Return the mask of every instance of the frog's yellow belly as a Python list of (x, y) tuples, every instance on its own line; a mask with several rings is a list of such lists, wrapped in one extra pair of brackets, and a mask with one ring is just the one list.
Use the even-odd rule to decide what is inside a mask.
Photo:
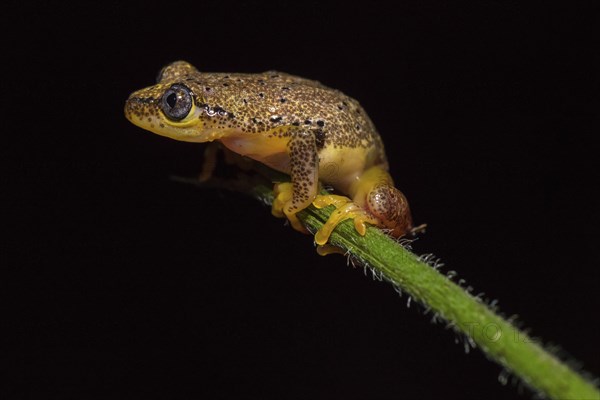
[[(322, 149), (319, 153), (319, 180), (326, 184), (330, 185), (342, 193), (349, 193), (349, 189), (352, 183), (356, 181), (364, 171), (375, 163), (377, 153), (375, 148), (354, 147), (342, 148), (330, 145)], [(266, 137), (260, 134), (250, 135), (246, 134), (240, 135), (230, 135), (220, 139), (223, 145), (233, 152), (253, 159), (283, 173), (290, 174), (290, 159), (287, 153), (287, 145), (290, 137)]]
[(242, 134), (224, 136), (220, 140), (223, 145), (233, 152), (260, 162), (278, 171), (289, 174), (289, 157), (286, 151), (289, 137), (277, 138), (279, 137), (271, 137), (261, 134), (256, 134), (240, 133)]

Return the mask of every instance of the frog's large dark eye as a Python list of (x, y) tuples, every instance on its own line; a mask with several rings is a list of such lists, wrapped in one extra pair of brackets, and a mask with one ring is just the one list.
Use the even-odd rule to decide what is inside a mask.
[(189, 113), (192, 107), (193, 98), (192, 97), (191, 92), (186, 86), (179, 84), (173, 84), (163, 95), (161, 101), (161, 106), (162, 110), (167, 117), (172, 120), (177, 121), (184, 119)]

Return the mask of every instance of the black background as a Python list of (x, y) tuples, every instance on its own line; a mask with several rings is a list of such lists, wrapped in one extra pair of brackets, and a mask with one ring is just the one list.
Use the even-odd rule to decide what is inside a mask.
[(428, 232), (412, 245), (417, 253), (434, 253), (478, 291), (497, 300), (506, 315), (517, 313), (534, 335), (560, 345), (594, 375), (600, 374), (597, 316), (598, 303), (597, 156), (591, 123), (598, 106), (591, 64), (595, 48), (588, 41), (596, 15), (590, 9), (525, 7), (515, 2), (484, 1), (460, 5), (441, 2), (407, 2), (393, 9), (372, 3), (327, 5), (310, 1), (268, 6), (259, 3), (211, 2), (129, 5), (112, 1), (100, 7), (8, 5), (4, 10), (3, 41), (8, 50), (3, 79), (3, 217), (6, 234), (2, 246), (3, 269), (7, 272), (4, 330), (11, 333), (7, 371), (11, 379), (6, 398), (127, 398), (157, 395), (168, 398), (521, 398), (515, 385), (497, 383), (501, 369), (476, 350), (467, 355), (453, 332), (431, 322), (419, 306), (406, 307), (406, 297), (348, 265), (341, 256), (318, 257), (310, 239), (292, 230), (257, 202), (236, 194), (181, 185), (168, 180), (170, 175), (194, 176), (200, 169), (203, 145), (170, 141), (135, 127), (123, 118), (123, 103), (131, 91), (152, 84), (161, 66), (183, 58), (203, 71), (254, 72), (275, 69), (315, 79), (357, 98), (369, 113), (385, 141), (393, 177), (411, 202), (416, 223), (429, 223)]

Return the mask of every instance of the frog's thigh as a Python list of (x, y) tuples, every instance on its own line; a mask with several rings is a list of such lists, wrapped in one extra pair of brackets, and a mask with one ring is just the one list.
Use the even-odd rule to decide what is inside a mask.
[(388, 229), (390, 234), (395, 237), (401, 237), (411, 232), (412, 226), (412, 219), (407, 199), (402, 192), (395, 187), (392, 179), (386, 170), (381, 166), (373, 166), (365, 171), (360, 177), (357, 183), (353, 199), (360, 204), (364, 204), (363, 208), (370, 214), (381, 221), (379, 225), (381, 228)]
[(295, 214), (300, 211), (309, 206), (316, 197), (318, 189), (318, 157), (315, 137), (313, 133), (309, 131), (298, 131), (292, 135), (287, 147), (287, 151), (290, 159), (290, 167), (291, 183), (280, 184), (276, 186), (276, 198), (273, 204), (272, 213), (277, 216), (285, 215), (295, 229), (303, 232), (307, 232), (295, 215)]

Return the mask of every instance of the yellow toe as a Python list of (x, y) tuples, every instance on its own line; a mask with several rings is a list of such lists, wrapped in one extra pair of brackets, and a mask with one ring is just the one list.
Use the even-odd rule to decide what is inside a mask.
[(274, 187), (274, 193), (275, 197), (273, 201), (271, 211), (273, 216), (280, 218), (287, 218), (294, 229), (303, 233), (309, 233), (299, 220), (295, 213), (290, 212), (285, 206), (289, 204), (293, 197), (293, 185), (289, 182), (276, 184)]
[(285, 216), (283, 209), (286, 203), (292, 198), (293, 192), (293, 188), (291, 183), (281, 183), (275, 185), (274, 189), (275, 197), (273, 202), (271, 211), (273, 215), (279, 218), (284, 218)]
[(343, 205), (352, 201), (348, 197), (336, 195), (333, 195), (318, 195), (313, 202), (313, 204), (316, 208), (320, 209), (330, 205), (332, 205), (338, 208)]
[(346, 253), (340, 248), (336, 246), (328, 244), (324, 244), (326, 245), (319, 245), (316, 250), (319, 255), (322, 256), (326, 256), (332, 254), (338, 254), (345, 255)]
[(290, 223), (293, 228), (294, 229), (303, 233), (309, 234), (310, 233), (299, 220), (295, 213), (291, 214), (286, 214), (287, 217)]
[(318, 232), (315, 236), (315, 242), (321, 246), (327, 243), (331, 234), (337, 225), (347, 219), (353, 219), (356, 231), (363, 237), (366, 232), (366, 223), (377, 225), (379, 221), (353, 202), (348, 197), (333, 195), (318, 196), (313, 203), (317, 208), (322, 208), (331, 205), (335, 206), (336, 210), (332, 213), (328, 220)]

